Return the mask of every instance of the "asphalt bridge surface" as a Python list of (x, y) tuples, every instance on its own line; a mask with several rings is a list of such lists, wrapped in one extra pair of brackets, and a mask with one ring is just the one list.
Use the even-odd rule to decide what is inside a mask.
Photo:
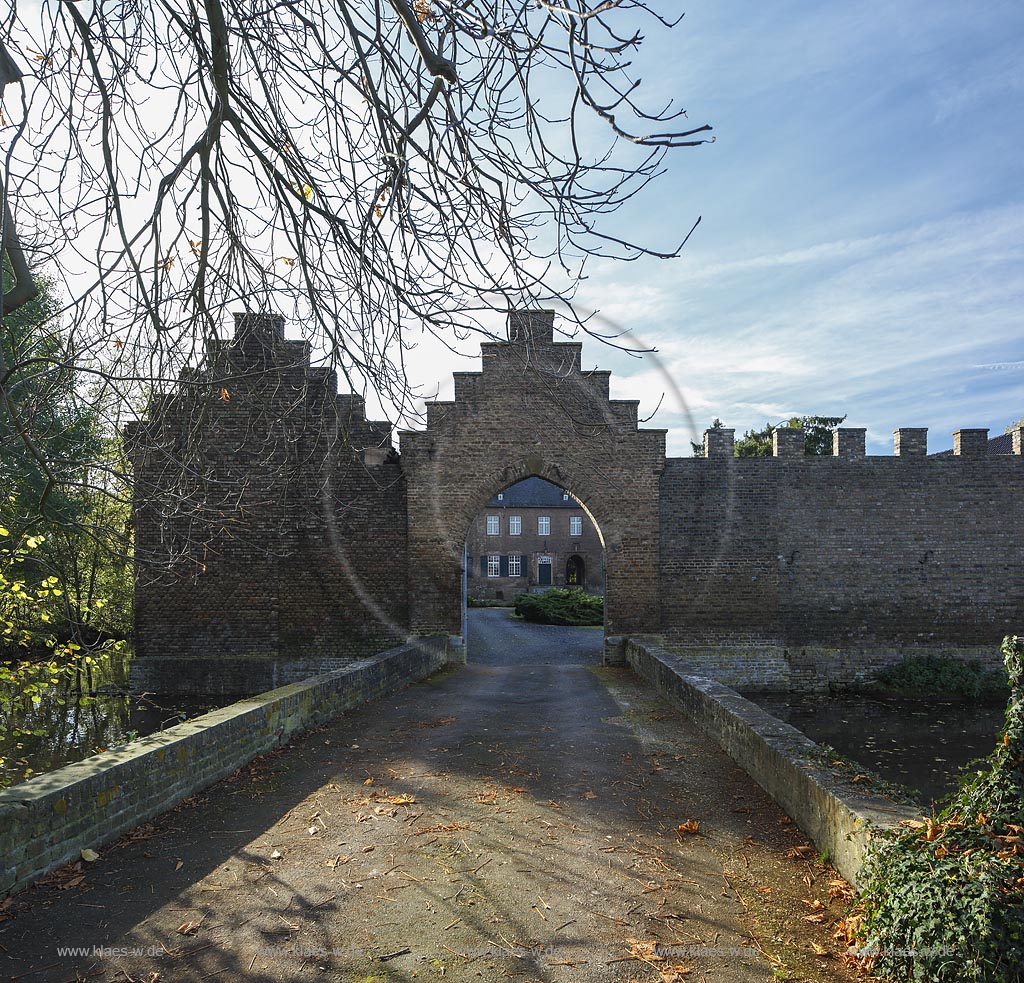
[[(600, 668), (601, 630), (534, 627), (515, 622), (507, 610), (470, 611), (470, 664), (351, 713), (264, 758), (120, 841), (80, 875), (68, 870), (13, 899), (0, 920), (0, 979), (161, 981), (325, 979), (351, 981), (471, 980), (574, 981), (754, 981), (774, 978), (756, 937), (785, 931), (755, 908), (771, 893), (801, 892), (800, 871), (774, 863), (800, 836), (758, 787), (626, 670)], [(697, 821), (697, 834), (679, 829)]]

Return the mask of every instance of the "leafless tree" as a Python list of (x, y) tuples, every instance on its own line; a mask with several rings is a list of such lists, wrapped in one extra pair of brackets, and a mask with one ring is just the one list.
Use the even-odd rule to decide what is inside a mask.
[(641, 0), (135, 0), (98, 4), (42, 0), (14, 4), (2, 27), (5, 132), (3, 242), (17, 279), (3, 300), (10, 311), (33, 291), (18, 234), (32, 259), (56, 262), (65, 282), (75, 325), (91, 334), (80, 348), (105, 352), (110, 373), (160, 378), (171, 364), (193, 356), (195, 341), (215, 334), (226, 305), (296, 314), (358, 388), (370, 384), (403, 408), (402, 342), (408, 329), (424, 325), (443, 336), (478, 326), (480, 311), (568, 295), (588, 255), (636, 256), (651, 251), (622, 239), (603, 219), (659, 174), (667, 150), (704, 143), (709, 126), (689, 126), (680, 107), (642, 108), (631, 66), (647, 25), (672, 26)]
[[(669, 151), (708, 142), (709, 125), (691, 125), (675, 102), (644, 107), (635, 67), (645, 30), (676, 25), (643, 0), (121, 0), (111, 3), (14, 0), (0, 25), (0, 84), (3, 88), (2, 247), (9, 270), (2, 312), (15, 312), (35, 294), (34, 268), (45, 265), (58, 276), (68, 302), (62, 314), (77, 372), (95, 376), (88, 397), (105, 406), (139, 406), (147, 394), (177, 382), (183, 369), (199, 362), (229, 310), (274, 311), (295, 319), (314, 349), (359, 392), (370, 390), (399, 417), (412, 409), (404, 362), (422, 330), (453, 344), (485, 326), (488, 311), (570, 297), (589, 257), (673, 256), (682, 242), (657, 250), (624, 239), (609, 218), (662, 172)], [(0, 402), (32, 450), (32, 419), (8, 384), (19, 373), (0, 350)]]

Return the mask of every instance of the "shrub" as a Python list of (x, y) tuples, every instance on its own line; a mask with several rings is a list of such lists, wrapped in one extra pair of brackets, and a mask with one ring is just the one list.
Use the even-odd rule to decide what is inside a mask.
[(591, 626), (602, 625), (604, 620), (604, 597), (591, 595), (580, 589), (570, 589), (552, 588), (540, 594), (524, 594), (517, 596), (515, 604), (515, 612), (525, 620), (534, 623), (568, 626)]
[(1005, 700), (1007, 696), (1006, 677), (999, 668), (986, 668), (977, 660), (962, 660), (947, 656), (929, 654), (921, 656), (906, 656), (898, 663), (881, 670), (876, 679), (877, 687), (888, 692), (911, 696), (961, 697), (972, 700), (987, 699)]
[(871, 970), (894, 979), (935, 983), (1021, 983), (1024, 963), (1024, 638), (1005, 638), (1002, 649), (1011, 689), (1004, 730), (994, 752), (973, 780), (966, 781), (938, 816), (886, 834), (871, 853), (862, 873), (865, 886), (857, 917), (864, 961)]

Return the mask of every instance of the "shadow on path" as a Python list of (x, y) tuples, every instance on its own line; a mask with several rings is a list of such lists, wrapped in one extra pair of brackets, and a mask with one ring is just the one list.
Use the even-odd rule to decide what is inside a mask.
[[(588, 650), (583, 641), (558, 648), (544, 631), (536, 645), (509, 631), (513, 665), (471, 664), (359, 709), (245, 769), (110, 849), (76, 881), (66, 874), (15, 898), (0, 926), (0, 979), (161, 981), (326, 979), (339, 981), (502, 980), (601, 983), (695, 979), (733, 983), (772, 979), (771, 968), (751, 942), (745, 897), (737, 886), (801, 839), (763, 792), (626, 671), (574, 664)], [(679, 833), (688, 820), (700, 820), (699, 835)], [(792, 892), (803, 869), (783, 872)], [(57, 947), (84, 947), (88, 952), (61, 955)], [(499, 658), (499, 646), (491, 640), (486, 658)], [(495, 617), (492, 636), (506, 630)], [(829, 971), (810, 978), (839, 979)]]

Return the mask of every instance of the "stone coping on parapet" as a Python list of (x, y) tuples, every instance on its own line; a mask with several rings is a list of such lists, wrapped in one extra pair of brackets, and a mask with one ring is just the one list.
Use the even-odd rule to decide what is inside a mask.
[(428, 638), (394, 648), (339, 669), (253, 696), (119, 748), (76, 762), (0, 791), (0, 896), (22, 889), (55, 868), (78, 858), (82, 849), (96, 849), (185, 800), (194, 793), (222, 779), (259, 755), (282, 745), (299, 732), (324, 723), (350, 709), (394, 691), (440, 670), (447, 657), (444, 638)]
[(874, 833), (896, 827), (901, 821), (920, 819), (920, 811), (854, 785), (824, 764), (826, 751), (795, 728), (771, 715), (722, 683), (687, 673), (681, 659), (653, 643), (630, 638), (624, 644), (626, 659), (635, 672), (653, 684), (659, 692), (691, 718), (705, 734), (712, 738), (779, 804), (821, 851), (827, 853), (836, 869), (855, 887)]

